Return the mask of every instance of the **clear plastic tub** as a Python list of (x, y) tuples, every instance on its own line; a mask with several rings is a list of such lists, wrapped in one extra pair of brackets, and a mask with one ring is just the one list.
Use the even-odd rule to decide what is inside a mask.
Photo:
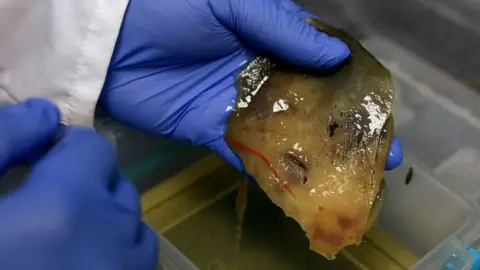
[[(310, 252), (303, 233), (289, 221), (252, 186), (241, 240), (237, 241), (238, 225), (235, 214), (235, 193), (240, 177), (216, 158), (208, 157), (155, 187), (144, 194), (145, 218), (177, 247), (179, 251), (201, 269), (382, 269), (479, 269), (476, 249), (480, 247), (480, 108), (480, 58), (477, 51), (480, 46), (480, 2), (472, 0), (449, 1), (445, 0), (365, 1), (344, 0), (340, 1), (319, 1), (301, 0), (302, 4), (328, 21), (344, 28), (362, 42), (364, 46), (390, 69), (395, 79), (396, 101), (394, 108), (396, 132), (404, 147), (405, 159), (401, 167), (385, 174), (389, 192), (388, 202), (382, 211), (377, 227), (367, 235), (365, 243), (357, 247), (347, 248), (336, 261), (327, 262)], [(414, 172), (412, 181), (407, 185), (403, 182), (410, 166)]]
[[(106, 116), (102, 111), (98, 111), (96, 116), (95, 127), (97, 131), (101, 132), (116, 146), (119, 157), (119, 163), (121, 167), (125, 169), (126, 173), (134, 182), (138, 190), (142, 192), (150, 188), (158, 183), (159, 179), (165, 179), (173, 175), (184, 168), (197, 161), (207, 153), (205, 149), (200, 147), (192, 147), (188, 144), (184, 142), (175, 142), (162, 138), (146, 135), (128, 128)], [(186, 150), (189, 154), (187, 155), (183, 154)]]
[[(311, 258), (307, 259), (301, 257), (309, 253), (307, 244), (294, 242), (288, 244), (296, 248), (304, 248), (303, 252), (287, 250), (297, 264), (284, 268), (275, 265), (276, 269), (304, 269), (299, 264), (306, 261), (311, 265), (321, 265), (323, 269), (351, 269), (355, 268), (382, 269), (472, 269), (477, 257), (466, 248), (470, 247), (477, 248), (480, 231), (479, 215), (480, 179), (480, 167), (477, 163), (480, 158), (479, 116), (480, 110), (475, 104), (480, 104), (478, 95), (442, 72), (416, 57), (390, 40), (377, 37), (369, 37), (362, 40), (365, 47), (381, 60), (391, 71), (395, 78), (397, 97), (394, 110), (397, 134), (404, 145), (405, 159), (401, 167), (385, 174), (389, 191), (388, 202), (383, 209), (376, 229), (367, 236), (367, 243), (357, 248), (347, 249), (339, 261), (328, 264)], [(224, 175), (236, 175), (232, 172), (213, 173), (224, 165), (212, 158), (196, 168), (186, 170), (170, 181), (194, 183), (208, 177), (212, 181), (222, 182), (225, 186), (196, 201), (189, 201), (193, 211), (176, 221), (167, 221), (158, 213), (169, 209), (161, 206), (157, 208), (147, 204), (147, 217), (152, 217), (153, 223), (197, 263), (205, 269), (205, 258), (210, 256), (211, 263), (229, 267), (223, 260), (213, 260), (221, 256), (218, 251), (234, 246), (234, 242), (215, 248), (211, 247), (216, 237), (201, 237), (196, 235), (214, 234), (230, 241), (234, 238), (235, 221), (233, 204), (235, 181), (228, 184)], [(245, 230), (260, 230), (256, 240), (249, 239), (245, 240), (248, 244), (265, 247), (263, 258), (267, 262), (258, 269), (266, 269), (274, 263), (266, 258), (283, 258), (284, 251), (267, 245), (274, 243), (263, 223), (271, 222), (280, 228), (277, 235), (285, 235), (288, 230), (294, 230), (294, 226), (286, 224), (279, 215), (270, 215), (265, 213), (277, 211), (272, 207), (268, 207), (268, 202), (253, 196), (250, 200), (255, 208), (264, 208), (262, 213), (270, 218), (258, 221), (258, 215)], [(412, 181), (407, 186), (404, 182), (406, 172), (411, 166), (414, 172)], [(216, 223), (231, 230), (223, 233)], [(207, 163), (212, 167), (206, 172), (198, 168), (205, 168)], [(300, 233), (291, 232), (297, 238), (305, 237)], [(190, 194), (195, 194), (195, 188), (186, 188)], [(250, 265), (240, 269), (257, 269)], [(202, 255), (198, 258), (198, 249), (203, 249)], [(204, 202), (203, 207), (198, 207), (198, 202)], [(208, 253), (209, 246), (216, 251)], [(168, 198), (182, 195), (175, 193)], [(184, 239), (187, 234), (192, 240)], [(256, 264), (261, 264), (257, 257)], [(160, 184), (157, 189), (165, 187)], [(226, 215), (230, 218), (219, 218)], [(283, 259), (275, 259), (284, 263)]]

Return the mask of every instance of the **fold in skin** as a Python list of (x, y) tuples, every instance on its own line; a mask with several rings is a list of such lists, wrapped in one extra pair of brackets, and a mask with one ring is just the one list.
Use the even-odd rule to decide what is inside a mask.
[(394, 93), (390, 72), (384, 67), (355, 40), (344, 32), (315, 19), (306, 20), (318, 29), (344, 41), (352, 51), (351, 57), (342, 65), (330, 71), (315, 71), (302, 69), (268, 57), (260, 56), (253, 60), (237, 78), (237, 107), (230, 116), (225, 137), (227, 142), (243, 161), (247, 173), (255, 179), (267, 196), (289, 216), (298, 222), (310, 241), (310, 248), (329, 259), (334, 259), (336, 254), (346, 246), (359, 243), (367, 229), (372, 208), (382, 186), (384, 169), (393, 132), (393, 121), (391, 110)]

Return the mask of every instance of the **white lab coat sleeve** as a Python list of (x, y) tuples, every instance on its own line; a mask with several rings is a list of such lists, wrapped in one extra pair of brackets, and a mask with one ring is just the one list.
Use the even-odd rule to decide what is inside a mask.
[(109, 64), (129, 0), (0, 0), (0, 103), (5, 104), (18, 102), (30, 97), (46, 97), (53, 101), (60, 109), (62, 122), (68, 124), (92, 126), (95, 108), (103, 86)]

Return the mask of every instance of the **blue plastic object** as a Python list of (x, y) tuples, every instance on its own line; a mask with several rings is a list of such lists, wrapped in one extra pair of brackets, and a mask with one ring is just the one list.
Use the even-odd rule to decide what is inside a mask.
[(480, 255), (477, 251), (477, 250), (471, 247), (467, 248), (467, 249), (473, 257), (473, 261), (474, 261), (473, 265), (471, 269), (474, 270), (479, 270), (480, 268)]
[[(471, 259), (466, 257), (469, 257), (467, 256), (463, 256), (460, 254), (452, 254), (452, 256), (446, 260), (442, 267), (442, 270), (466, 270), (467, 263), (466, 261)], [(469, 247), (466, 249), (468, 252), (467, 254), (471, 255), (473, 263), (471, 263), (472, 267), (471, 266), (470, 270), (479, 270), (480, 268), (480, 254), (473, 247)]]

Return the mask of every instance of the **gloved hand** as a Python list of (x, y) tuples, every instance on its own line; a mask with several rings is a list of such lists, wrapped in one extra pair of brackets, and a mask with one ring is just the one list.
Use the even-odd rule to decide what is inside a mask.
[[(349, 48), (339, 40), (318, 32), (301, 18), (312, 15), (288, 0), (179, 0), (173, 1), (159, 0), (131, 0), (122, 27), (100, 102), (104, 109), (120, 121), (145, 132), (177, 139), (189, 140), (193, 145), (205, 145), (243, 172), (243, 164), (227, 145), (223, 138), (229, 113), (228, 106), (235, 107), (236, 91), (234, 87), (235, 77), (255, 52), (269, 52), (285, 60), (302, 66), (322, 69), (337, 65), (349, 56)], [(390, 169), (399, 165), (402, 160), (402, 152), (398, 140), (394, 139), (386, 169)]]
[[(157, 253), (157, 237), (140, 219), (140, 207), (138, 195), (133, 185), (121, 175), (117, 167), (115, 151), (106, 139), (92, 130), (85, 128), (70, 128), (65, 131), (64, 138), (39, 160), (34, 165), (25, 183), (17, 190), (0, 198), (0, 269), (13, 269), (17, 270), (36, 269), (63, 270), (87, 269), (96, 270), (119, 269), (131, 270), (156, 269)], [(55, 133), (59, 128), (59, 115), (55, 106), (44, 99), (33, 99), (20, 104), (0, 107), (0, 171), (5, 171), (13, 164), (20, 162), (32, 152), (52, 143)]]

